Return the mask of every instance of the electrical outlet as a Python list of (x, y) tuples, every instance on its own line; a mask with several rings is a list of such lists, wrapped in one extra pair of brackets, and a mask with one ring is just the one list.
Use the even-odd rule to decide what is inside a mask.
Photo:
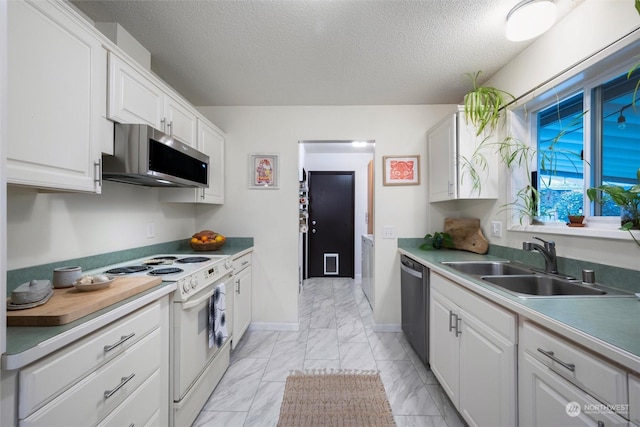
[(382, 233), (382, 238), (385, 239), (392, 239), (397, 237), (396, 232), (395, 226), (383, 226)]
[(491, 221), (491, 236), (496, 237), (502, 237), (502, 222), (500, 221)]
[(146, 232), (147, 238), (155, 238), (155, 225), (152, 221), (151, 223), (147, 223), (146, 228)]

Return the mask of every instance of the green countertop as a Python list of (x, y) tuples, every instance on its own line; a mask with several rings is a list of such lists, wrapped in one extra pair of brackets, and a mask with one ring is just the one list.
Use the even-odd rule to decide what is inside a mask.
[[(10, 326), (6, 328), (6, 351), (2, 355), (2, 369), (17, 369), (60, 348), (69, 342), (94, 331), (105, 324), (118, 319), (111, 319), (116, 312), (121, 317), (155, 300), (175, 291), (175, 282), (163, 282), (162, 284), (88, 315), (65, 325), (36, 327), (24, 326)], [(190, 255), (204, 255), (211, 254), (232, 256), (245, 253), (253, 248), (253, 239), (229, 239), (231, 241), (215, 252), (196, 252), (187, 247), (173, 249), (170, 253)]]
[(405, 243), (399, 240), (399, 251), (442, 275), (455, 280), (461, 285), (510, 310), (594, 351), (636, 372), (640, 372), (640, 301), (634, 297), (573, 297), (551, 298), (520, 298), (471, 276), (464, 275), (440, 263), (444, 261), (467, 261), (501, 259), (493, 256), (453, 250), (421, 251), (413, 242)]

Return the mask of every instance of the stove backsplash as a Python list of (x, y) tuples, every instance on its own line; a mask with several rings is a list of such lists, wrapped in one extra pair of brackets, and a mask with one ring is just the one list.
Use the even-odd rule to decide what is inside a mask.
[[(82, 267), (83, 271), (94, 270), (105, 266), (127, 262), (132, 260), (160, 254), (170, 253), (190, 255), (201, 255), (206, 256), (207, 253), (194, 253), (186, 238), (179, 240), (96, 255), (80, 258), (72, 259), (7, 271), (7, 298), (17, 286), (33, 279), (52, 279), (52, 272), (54, 268), (69, 265), (77, 265)], [(234, 254), (239, 251), (253, 246), (253, 238), (235, 237), (227, 237), (225, 244), (221, 249), (209, 254), (222, 255)]]

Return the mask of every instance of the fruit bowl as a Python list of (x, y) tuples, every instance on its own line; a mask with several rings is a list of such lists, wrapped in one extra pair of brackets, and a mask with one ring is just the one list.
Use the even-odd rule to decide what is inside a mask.
[(218, 233), (208, 230), (204, 230), (193, 235), (190, 241), (190, 245), (193, 250), (198, 251), (214, 251), (220, 249), (224, 244), (226, 242), (226, 238), (222, 235)]

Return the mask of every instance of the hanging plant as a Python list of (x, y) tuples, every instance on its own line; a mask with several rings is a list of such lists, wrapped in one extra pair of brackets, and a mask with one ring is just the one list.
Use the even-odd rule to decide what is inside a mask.
[(496, 129), (501, 117), (501, 110), (515, 97), (507, 92), (494, 87), (482, 86), (478, 85), (478, 79), (481, 74), (481, 70), (473, 74), (469, 73), (465, 74), (471, 79), (473, 86), (473, 90), (467, 93), (464, 98), (464, 110), (465, 120), (476, 128), (476, 135), (479, 135), (487, 128), (492, 131)]

